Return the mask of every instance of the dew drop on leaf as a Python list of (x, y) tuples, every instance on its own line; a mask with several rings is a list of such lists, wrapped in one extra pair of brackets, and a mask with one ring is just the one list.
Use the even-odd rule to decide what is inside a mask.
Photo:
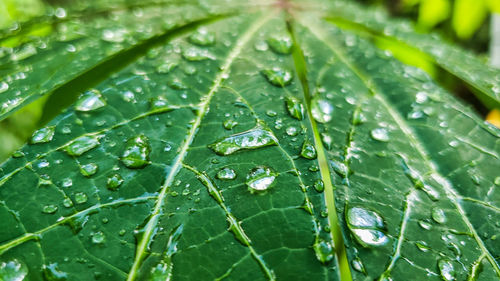
[(43, 269), (44, 279), (46, 281), (63, 281), (67, 280), (67, 273), (59, 270), (58, 268), (58, 264), (56, 263), (52, 263), (48, 265), (43, 265)]
[(324, 190), (324, 182), (320, 179), (319, 179), (315, 181), (314, 186), (315, 190), (318, 192), (323, 192)]
[(279, 174), (269, 167), (263, 166), (259, 166), (252, 169), (249, 173), (246, 178), (246, 183), (251, 193), (262, 192), (266, 191), (273, 186), (275, 180), (278, 175)]
[(92, 243), (97, 244), (101, 244), (105, 242), (105, 236), (103, 232), (99, 231), (98, 231), (91, 234), (91, 239)]
[(176, 77), (173, 77), (167, 81), (167, 86), (175, 90), (183, 90), (188, 89), (188, 87), (183, 81)]
[(274, 117), (277, 116), (277, 112), (273, 110), (267, 110), (266, 113), (266, 115), (270, 117)]
[(352, 266), (356, 271), (364, 273), (365, 271), (364, 265), (363, 265), (362, 261), (358, 258), (354, 258), (351, 263)]
[(436, 208), (438, 207), (434, 208), (433, 208), (431, 212), (431, 216), (434, 221), (440, 224), (442, 224), (446, 222), (446, 216), (444, 212), (441, 208)]
[(290, 84), (292, 81), (293, 76), (291, 71), (286, 70), (279, 67), (274, 67), (271, 69), (266, 69), (261, 71), (261, 72), (265, 77), (269, 83), (277, 87), (284, 87)]
[(301, 156), (307, 159), (315, 159), (317, 155), (316, 150), (313, 144), (310, 140), (306, 139), (302, 145)]
[(237, 124), (238, 126), (238, 122), (232, 119), (228, 119), (223, 122), (223, 127), (228, 130), (229, 130), (233, 129)]
[(455, 272), (454, 267), (451, 261), (447, 259), (440, 259), (438, 262), (438, 266), (440, 273), (441, 277), (446, 281), (451, 281), (455, 280)]
[(378, 141), (384, 142), (388, 142), (389, 140), (389, 135), (387, 129), (383, 128), (377, 128), (372, 130), (371, 130), (370, 134), (372, 138)]
[(120, 159), (125, 166), (133, 169), (142, 168), (149, 164), (149, 156), (151, 149), (148, 138), (142, 134), (131, 138), (127, 141), (125, 149)]
[(214, 60), (216, 59), (215, 55), (214, 55), (207, 50), (194, 47), (189, 47), (184, 50), (182, 54), (183, 58), (187, 60), (188, 61), (195, 61)]
[(240, 133), (229, 136), (214, 143), (207, 146), (211, 149), (216, 153), (220, 155), (229, 155), (240, 150), (251, 149), (255, 149), (267, 146), (275, 145), (279, 144), (276, 138), (271, 131), (265, 129), (258, 125), (256, 128)]
[(415, 244), (418, 249), (423, 252), (427, 252), (431, 249), (430, 248), (425, 241), (417, 241)]
[(1, 262), (0, 265), (0, 277), (2, 281), (23, 281), (28, 273), (28, 268), (24, 264), (15, 259), (12, 260), (7, 262)]
[(316, 97), (311, 100), (311, 113), (313, 117), (317, 122), (322, 123), (327, 123), (331, 121), (333, 117), (333, 113), (334, 109), (333, 105), (327, 100), (323, 99), (319, 97)]
[(304, 117), (304, 107), (302, 103), (297, 99), (293, 97), (290, 97), (286, 98), (286, 106), (289, 113), (292, 117), (298, 120), (302, 120)]
[(86, 194), (81, 192), (79, 192), (75, 194), (75, 202), (78, 204), (82, 204), (87, 202), (88, 198)]
[(333, 143), (333, 139), (330, 135), (325, 133), (321, 133), (321, 139), (323, 144), (327, 150), (330, 150), (332, 147)]
[(62, 203), (64, 207), (69, 208), (73, 206), (73, 203), (70, 198), (65, 198)]
[(42, 208), (42, 212), (46, 214), (54, 214), (58, 209), (59, 208), (55, 205), (51, 204), (50, 205), (46, 205)]
[(296, 136), (298, 133), (298, 129), (295, 127), (293, 126), (289, 126), (291, 127), (287, 127), (286, 130), (287, 135), (292, 136)]
[(116, 173), (112, 175), (107, 178), (107, 182), (106, 187), (110, 190), (116, 190), (121, 186), (124, 181), (121, 175)]
[(177, 68), (178, 63), (174, 62), (168, 62), (168, 61), (163, 63), (158, 66), (157, 65), (156, 71), (161, 74), (165, 74), (171, 72), (176, 66)]
[(389, 239), (384, 232), (385, 228), (384, 222), (381, 216), (377, 213), (373, 211), (364, 208), (358, 207), (351, 207), (347, 212), (346, 217), (350, 231), (351, 231), (356, 239), (361, 245), (365, 247), (372, 246), (380, 246), (386, 244), (389, 240)]
[(430, 230), (432, 227), (432, 226), (429, 222), (422, 220), (421, 219), (418, 223), (420, 227), (426, 230)]
[(8, 90), (9, 89), (9, 85), (5, 82), (3, 81), (1, 82), (0, 83), (0, 94)]
[(156, 96), (150, 100), (150, 110), (154, 112), (165, 112), (173, 110), (174, 109), (170, 107), (169, 103), (164, 97), (160, 96)]
[(282, 54), (290, 54), (292, 50), (293, 44), (293, 42), (290, 36), (282, 34), (283, 35), (275, 35), (267, 39), (268, 44), (275, 53)]
[(222, 169), (217, 173), (217, 178), (223, 180), (232, 180), (236, 178), (236, 174), (234, 170), (230, 168), (227, 167)]
[(95, 174), (96, 174), (98, 169), (98, 165), (94, 163), (90, 163), (88, 164), (82, 165), (80, 169), (81, 174), (86, 177), (90, 177)]
[(88, 91), (82, 95), (80, 99), (76, 102), (75, 106), (75, 110), (83, 112), (87, 112), (95, 110), (103, 107), (107, 104), (106, 102), (99, 91), (95, 90), (90, 90), (92, 91)]
[(201, 28), (189, 36), (189, 41), (194, 44), (201, 46), (206, 46), (213, 45), (215, 42), (215, 33), (207, 31), (206, 29), (202, 28)]
[(100, 144), (99, 142), (99, 138), (96, 136), (83, 136), (73, 141), (65, 147), (65, 151), (71, 156), (79, 156), (88, 151), (96, 147)]
[(30, 142), (33, 144), (45, 143), (49, 142), (53, 139), (55, 128), (54, 126), (52, 126), (48, 127), (42, 128), (34, 132), (31, 138)]
[(317, 239), (314, 244), (313, 246), (314, 252), (315, 250), (316, 257), (321, 263), (325, 264), (332, 260), (334, 257), (334, 248), (331, 243), (321, 239)]

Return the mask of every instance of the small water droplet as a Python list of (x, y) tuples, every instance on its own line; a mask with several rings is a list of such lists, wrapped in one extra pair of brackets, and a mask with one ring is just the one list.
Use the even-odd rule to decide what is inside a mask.
[(14, 158), (20, 158), (25, 156), (24, 152), (20, 150), (18, 150), (16, 151), (12, 154), (13, 159)]
[(438, 261), (438, 265), (441, 276), (445, 281), (450, 281), (455, 280), (455, 272), (454, 267), (451, 261), (447, 259), (441, 259)]
[(365, 273), (365, 269), (363, 264), (361, 260), (357, 257), (358, 258), (353, 259), (351, 263), (351, 264), (353, 268), (354, 269), (359, 272)]
[(430, 248), (426, 242), (424, 241), (419, 241), (415, 243), (416, 247), (421, 251), (423, 252), (427, 252), (431, 249)]
[(332, 260), (334, 257), (334, 248), (331, 243), (328, 242), (322, 239), (317, 239), (314, 244), (313, 246), (314, 252), (315, 250), (316, 257), (321, 263), (325, 264)]
[(175, 90), (183, 90), (188, 89), (188, 85), (186, 85), (183, 81), (176, 77), (173, 77), (167, 81), (167, 86)]
[(156, 71), (161, 74), (165, 74), (171, 72), (174, 68), (178, 66), (178, 63), (176, 62), (172, 62), (166, 61), (168, 62), (163, 63), (158, 66), (157, 65)]
[(139, 168), (143, 168), (149, 164), (149, 156), (151, 149), (148, 138), (142, 134), (131, 138), (127, 141), (125, 149), (120, 159), (126, 167), (135, 169)]
[(111, 190), (116, 190), (121, 186), (124, 181), (120, 174), (116, 174), (118, 173), (112, 175), (107, 178), (107, 183), (106, 187)]
[(78, 204), (83, 204), (87, 202), (88, 198), (86, 194), (81, 192), (79, 192), (75, 194), (75, 202)]
[(65, 198), (62, 203), (63, 203), (63, 206), (67, 208), (69, 208), (73, 206), (73, 203), (70, 198)]
[(286, 99), (286, 106), (290, 115), (294, 118), (298, 120), (302, 120), (304, 117), (304, 107), (302, 103), (297, 99), (292, 97), (290, 97)]
[(9, 85), (5, 82), (3, 81), (1, 82), (0, 83), (0, 94), (8, 90), (9, 89)]
[(50, 142), (53, 138), (55, 130), (55, 126), (52, 126), (48, 127), (42, 128), (34, 132), (31, 138), (31, 141), (29, 141), (33, 144), (37, 144)]
[(240, 150), (251, 149), (255, 149), (267, 146), (276, 145), (278, 144), (277, 138), (273, 134), (272, 132), (258, 125), (256, 128), (240, 133), (229, 136), (212, 144), (211, 143), (208, 147), (216, 153), (220, 155), (229, 155), (235, 152)]
[(365, 247), (372, 246), (380, 246), (385, 244), (390, 240), (385, 234), (385, 225), (383, 220), (381, 216), (377, 213), (373, 211), (363, 208), (359, 207), (352, 207), (347, 211), (346, 218), (348, 223), (348, 227), (354, 235), (356, 239), (361, 245)]
[(432, 225), (428, 222), (423, 220), (419, 220), (421, 221), (418, 221), (419, 226), (424, 229), (426, 230), (430, 230), (432, 227)]
[(293, 126), (289, 126), (291, 127), (287, 127), (286, 130), (287, 135), (292, 136), (296, 136), (298, 133), (298, 129), (295, 127)]
[(103, 232), (99, 231), (92, 233), (91, 236), (92, 237), (91, 239), (94, 244), (101, 244), (105, 242), (105, 236)]
[(0, 277), (2, 281), (23, 281), (28, 273), (28, 268), (24, 264), (20, 262), (16, 259), (14, 259), (7, 262), (1, 262), (0, 265)]
[(168, 101), (162, 96), (155, 96), (157, 97), (153, 97), (150, 101), (150, 110), (153, 112), (167, 112), (172, 110), (174, 109), (170, 106)]
[(389, 135), (387, 129), (383, 128), (377, 128), (372, 130), (371, 130), (370, 134), (372, 138), (378, 141), (384, 142), (388, 142), (389, 140)]
[(201, 46), (206, 46), (213, 45), (215, 42), (215, 33), (209, 31), (203, 28), (201, 28), (189, 36), (189, 41), (194, 44)]
[(227, 167), (222, 169), (217, 173), (217, 178), (223, 180), (232, 180), (236, 178), (236, 174), (234, 170), (230, 168)]
[(228, 130), (230, 130), (234, 128), (234, 127), (238, 125), (238, 122), (232, 119), (228, 119), (223, 122), (223, 127)]
[(86, 92), (81, 97), (76, 103), (75, 106), (75, 110), (83, 112), (87, 112), (95, 110), (103, 107), (107, 104), (100, 92), (94, 89)]
[(277, 116), (277, 112), (273, 110), (267, 110), (266, 113), (266, 115), (270, 117), (274, 117)]
[(494, 181), (494, 184), (498, 186), (500, 186), (500, 176), (498, 177), (496, 177)]
[(292, 82), (293, 78), (293, 75), (291, 71), (285, 70), (279, 67), (273, 67), (275, 68), (262, 70), (261, 72), (265, 77), (269, 83), (277, 87), (284, 87), (288, 85)]
[(47, 281), (63, 281), (67, 280), (68, 274), (65, 272), (59, 270), (58, 268), (58, 264), (56, 263), (52, 263), (48, 265), (43, 265), (43, 270), (44, 280)]
[(258, 166), (250, 171), (246, 178), (246, 183), (251, 193), (262, 192), (266, 191), (273, 186), (275, 180), (278, 175), (279, 174), (269, 167), (263, 166)]
[(80, 169), (81, 174), (86, 177), (90, 177), (95, 174), (96, 174), (98, 169), (98, 165), (94, 163), (90, 163), (88, 164), (82, 165)]
[(187, 60), (188, 61), (195, 61), (214, 60), (216, 59), (215, 55), (211, 53), (207, 50), (194, 47), (189, 47), (184, 50), (182, 54), (183, 58)]
[(440, 208), (435, 207), (435, 208), (432, 209), (431, 214), (433, 220), (438, 223), (442, 224), (446, 222), (446, 216), (443, 210)]
[(333, 113), (334, 109), (333, 105), (327, 100), (323, 99), (319, 97), (316, 97), (312, 99), (311, 104), (311, 113), (313, 117), (317, 122), (322, 123), (327, 123), (331, 121), (333, 117)]
[(79, 156), (88, 151), (96, 147), (100, 144), (99, 141), (99, 137), (97, 136), (84, 136), (79, 138), (78, 138), (70, 143), (65, 147), (65, 151), (71, 156)]
[(258, 51), (267, 51), (269, 48), (268, 44), (264, 41), (260, 40), (255, 43), (254, 48)]
[(323, 192), (324, 190), (324, 182), (320, 179), (319, 179), (315, 181), (314, 186), (315, 190), (318, 192)]
[(307, 159), (315, 159), (317, 156), (316, 150), (312, 142), (308, 139), (306, 139), (303, 144), (301, 152), (301, 156)]
[(276, 35), (271, 37), (266, 40), (268, 44), (275, 53), (282, 54), (290, 54), (292, 50), (293, 44), (293, 42), (289, 35), (281, 34), (283, 35)]
[(59, 208), (55, 205), (51, 204), (50, 205), (46, 205), (42, 208), (42, 212), (46, 214), (54, 214), (58, 209)]

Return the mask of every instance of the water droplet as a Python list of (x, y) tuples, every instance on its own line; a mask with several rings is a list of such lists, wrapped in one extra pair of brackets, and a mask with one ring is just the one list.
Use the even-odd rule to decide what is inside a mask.
[(15, 52), (11, 54), (11, 60), (16, 61), (18, 61), (23, 60), (36, 54), (38, 52), (37, 51), (36, 47), (32, 44), (27, 44), (23, 46), (15, 51)]
[(415, 243), (416, 247), (421, 251), (423, 252), (427, 252), (431, 249), (430, 248), (425, 241), (419, 241)]
[(73, 203), (70, 198), (65, 198), (62, 203), (63, 203), (63, 206), (67, 208), (69, 208), (73, 206)]
[(0, 280), (5, 281), (20, 281), (24, 280), (24, 279), (28, 273), (28, 269), (24, 264), (15, 259), (12, 260), (7, 262), (1, 262), (0, 265)]
[(385, 225), (383, 220), (381, 216), (376, 212), (359, 207), (352, 207), (347, 211), (346, 218), (348, 223), (348, 227), (354, 235), (356, 239), (361, 245), (365, 247), (372, 246), (380, 246), (385, 244), (389, 241), (388, 237), (384, 234), (385, 229)]
[(189, 36), (189, 41), (194, 44), (201, 46), (206, 46), (213, 45), (215, 42), (215, 33), (207, 31), (206, 29), (202, 28), (201, 28)]
[(361, 260), (357, 257), (358, 258), (353, 259), (351, 263), (353, 268), (354, 269), (359, 272), (365, 273), (365, 269), (363, 264)]
[(315, 159), (317, 155), (316, 150), (312, 142), (308, 139), (306, 139), (303, 144), (301, 152), (301, 156), (307, 159)]
[(262, 70), (261, 72), (265, 77), (268, 81), (268, 82), (277, 87), (284, 87), (288, 85), (292, 82), (293, 77), (292, 72), (283, 69), (279, 67), (273, 67), (275, 68)]
[(107, 178), (107, 183), (106, 187), (111, 190), (116, 190), (121, 186), (124, 181), (120, 174), (113, 174)]
[(233, 129), (237, 124), (238, 126), (238, 122), (236, 122), (236, 121), (232, 119), (228, 119), (223, 122), (223, 127), (228, 130), (229, 130)]
[(264, 41), (260, 40), (255, 43), (254, 48), (258, 51), (267, 51), (269, 47), (267, 43)]
[(176, 77), (172, 78), (167, 81), (167, 86), (175, 90), (183, 90), (188, 89), (188, 85), (186, 85), (183, 81)]
[(105, 41), (113, 43), (120, 43), (124, 42), (126, 37), (127, 37), (128, 31), (124, 28), (117, 28), (113, 29), (107, 29), (103, 30), (101, 38)]
[(58, 264), (56, 263), (52, 263), (48, 265), (43, 265), (43, 269), (44, 279), (46, 281), (63, 281), (67, 280), (67, 276), (68, 277), (66, 272), (63, 272), (58, 269)]
[(49, 175), (45, 174), (41, 175), (40, 174), (39, 181), (39, 185), (42, 186), (47, 185), (51, 185), (53, 183)]
[(168, 101), (162, 96), (155, 96), (157, 97), (153, 97), (150, 101), (150, 110), (153, 112), (167, 112), (172, 110), (174, 109), (170, 106)]
[(418, 223), (420, 227), (426, 230), (430, 230), (432, 227), (432, 226), (429, 222), (422, 220), (421, 219)]
[(42, 212), (46, 214), (54, 214), (58, 209), (59, 208), (55, 205), (51, 204), (50, 205), (46, 205), (42, 208)]
[(18, 97), (17, 98), (11, 99), (8, 100), (1, 104), (0, 113), (0, 114), (4, 114), (10, 111), (19, 105), (24, 101), (22, 98)]
[(314, 244), (313, 246), (314, 252), (315, 250), (316, 257), (321, 263), (325, 264), (332, 260), (334, 257), (334, 248), (331, 243), (321, 239), (317, 239)]
[(95, 90), (90, 90), (92, 91), (88, 91), (82, 95), (80, 99), (76, 102), (75, 106), (75, 110), (83, 112), (87, 112), (95, 110), (103, 107), (107, 104), (106, 102), (99, 91)]
[(318, 192), (323, 192), (324, 190), (324, 182), (320, 179), (319, 179), (315, 181), (314, 186), (315, 190)]
[(195, 61), (214, 60), (216, 59), (215, 55), (214, 55), (207, 50), (194, 47), (189, 47), (184, 50), (182, 54), (183, 58), (189, 61)]
[(289, 126), (291, 127), (287, 127), (286, 130), (287, 135), (292, 136), (296, 136), (298, 133), (298, 129), (295, 127), (293, 126)]
[(258, 125), (256, 128), (240, 133), (229, 136), (210, 145), (208, 147), (212, 149), (216, 153), (220, 155), (229, 155), (237, 151), (247, 149), (255, 149), (267, 146), (276, 145), (278, 144), (277, 138), (273, 134), (272, 132)]
[(232, 180), (236, 178), (236, 174), (234, 170), (226, 167), (226, 168), (221, 169), (217, 174), (217, 178), (223, 180)]
[(80, 169), (81, 174), (86, 177), (89, 177), (97, 173), (98, 167), (98, 165), (94, 163), (90, 163), (88, 164), (82, 165)]
[(99, 231), (91, 234), (92, 238), (91, 239), (94, 244), (101, 244), (105, 242), (105, 236), (103, 232)]
[(86, 194), (81, 192), (79, 192), (75, 194), (75, 202), (78, 204), (83, 204), (87, 202), (88, 198)]
[(48, 127), (42, 128), (34, 132), (31, 138), (31, 143), (34, 144), (45, 143), (49, 142), (53, 139), (55, 128), (54, 126), (52, 126)]
[(20, 150), (18, 150), (16, 151), (12, 154), (13, 159), (14, 158), (20, 158), (25, 156), (24, 152)]
[(171, 72), (174, 68), (178, 66), (178, 63), (174, 62), (168, 62), (167, 60), (167, 62), (160, 64), (156, 69), (157, 72), (163, 74), (165, 74)]
[(99, 141), (99, 137), (95, 136), (84, 136), (79, 138), (78, 138), (70, 143), (65, 147), (66, 152), (71, 156), (79, 156), (88, 151), (96, 147), (100, 144)]
[(270, 117), (274, 117), (277, 116), (277, 112), (273, 110), (267, 110), (266, 113), (266, 115)]
[(297, 99), (292, 97), (290, 97), (286, 99), (286, 106), (290, 115), (294, 118), (298, 120), (303, 120), (304, 116), (304, 107), (302, 103)]
[(494, 181), (494, 184), (498, 186), (500, 186), (500, 176), (498, 177), (496, 177)]
[(124, 165), (129, 168), (142, 168), (149, 164), (149, 156), (151, 149), (147, 137), (141, 134), (137, 136), (133, 137), (128, 140), (126, 145), (125, 150), (122, 155), (121, 160)]
[(172, 273), (172, 264), (169, 262), (163, 262), (164, 261), (161, 262), (151, 269), (151, 273), (149, 279), (148, 277), (147, 281), (169, 281), (173, 279), (171, 279)]
[(334, 108), (330, 102), (324, 99), (317, 97), (312, 99), (311, 104), (311, 113), (313, 117), (317, 122), (322, 123), (327, 123), (331, 121), (332, 120)]
[(266, 40), (268, 44), (275, 53), (282, 54), (290, 54), (292, 50), (293, 44), (293, 42), (289, 35), (276, 35)]
[(329, 135), (325, 133), (321, 133), (321, 136), (322, 142), (327, 150), (330, 150), (332, 148), (333, 142), (333, 138)]
[(3, 82), (0, 82), (0, 94), (8, 90), (9, 89), (9, 85), (5, 82), (1, 81)]
[(438, 266), (440, 271), (441, 277), (444, 279), (442, 280), (450, 281), (455, 280), (455, 272), (454, 267), (451, 261), (447, 259), (440, 259), (438, 262)]
[(246, 178), (246, 183), (251, 193), (267, 191), (273, 184), (278, 174), (277, 172), (270, 168), (265, 166), (258, 166), (250, 171)]
[(431, 212), (432, 219), (436, 222), (442, 224), (446, 222), (446, 216), (443, 210), (439, 208), (435, 207), (437, 208), (433, 208)]
[(378, 128), (371, 130), (370, 134), (373, 139), (383, 142), (388, 142), (389, 140), (389, 135), (387, 129), (383, 128)]

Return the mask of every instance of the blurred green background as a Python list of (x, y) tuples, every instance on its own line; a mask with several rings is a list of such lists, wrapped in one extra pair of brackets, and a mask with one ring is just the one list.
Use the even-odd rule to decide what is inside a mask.
[[(446, 39), (474, 52), (484, 59), (485, 63), (490, 63), (492, 43), (500, 41), (500, 17), (494, 13), (500, 13), (500, 0), (351, 0), (361, 2), (367, 5), (385, 6), (395, 17), (409, 18), (415, 21), (420, 32), (437, 32)], [(489, 111), (470, 91), (462, 82), (448, 75), (444, 75), (428, 60), (424, 54), (398, 42), (385, 38), (373, 37), (372, 40), (382, 49), (390, 50), (397, 58), (406, 63), (422, 68), (443, 85), (451, 90), (476, 108), (478, 113), (488, 117), (491, 123), (497, 122), (500, 128), (500, 111)], [(19, 111), (7, 119), (0, 122), (0, 164), (28, 139), (34, 130), (43, 125), (39, 122), (42, 114), (42, 109), (46, 99), (41, 99)], [(72, 1), (36, 0), (0, 0), (0, 29), (8, 29), (16, 26), (16, 22), (22, 22), (55, 10), (51, 3), (68, 3)], [(46, 33), (50, 33), (50, 27), (44, 26), (35, 27), (30, 34), (40, 36)], [(13, 42), (8, 40), (0, 43), (0, 49), (12, 47), (21, 43), (17, 41)], [(499, 58), (500, 54), (496, 54)]]

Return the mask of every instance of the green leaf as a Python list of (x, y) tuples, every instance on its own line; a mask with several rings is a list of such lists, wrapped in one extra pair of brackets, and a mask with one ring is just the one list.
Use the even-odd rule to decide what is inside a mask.
[[(102, 78), (85, 82), (88, 64), (77, 73), (59, 78), (61, 85), (86, 85), (79, 98), (33, 135), (31, 142), (0, 166), (0, 278), (20, 280), (416, 280), (498, 280), (500, 248), (496, 242), (500, 217), (499, 205), (500, 131), (482, 122), (475, 113), (434, 82), (423, 71), (403, 64), (367, 41), (324, 20), (321, 3), (285, 2), (262, 4), (232, 1), (219, 6), (205, 1), (164, 9), (154, 5), (120, 12), (125, 24), (123, 36), (126, 42), (138, 27), (155, 27), (155, 21), (131, 19), (149, 10), (158, 19), (172, 17), (174, 27), (163, 30), (164, 38), (152, 44), (139, 40), (116, 52), (102, 53), (102, 39), (89, 34), (79, 39), (88, 43), (80, 52), (102, 56), (100, 60), (112, 61)], [(39, 51), (17, 65), (33, 66), (27, 89), (46, 84), (46, 70), (35, 65), (50, 65), (56, 53)], [(58, 42), (55, 33), (44, 39), (49, 51), (55, 44), (63, 49), (72, 42)], [(115, 26), (105, 13), (93, 18), (111, 28)], [(92, 27), (94, 22), (81, 22), (82, 28)], [(36, 98), (25, 93), (27, 100)]]
[(462, 39), (468, 39), (479, 29), (481, 25), (484, 21), (488, 13), (488, 9), (486, 1), (458, 0), (455, 1), (452, 21), (453, 27), (458, 37)]

